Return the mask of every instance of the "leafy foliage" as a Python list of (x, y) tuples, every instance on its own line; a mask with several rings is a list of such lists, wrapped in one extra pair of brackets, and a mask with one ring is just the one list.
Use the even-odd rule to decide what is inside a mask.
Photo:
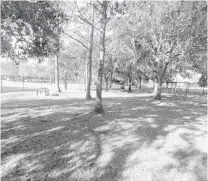
[(207, 85), (207, 76), (206, 78), (203, 74), (200, 78), (198, 83), (200, 87), (206, 87)]
[(30, 2), (28, 1), (3, 1), (1, 4), (1, 19), (2, 23), (1, 28), (2, 54), (7, 55), (15, 60), (20, 59), (20, 60), (25, 59), (28, 57), (41, 57), (46, 56), (57, 51), (57, 37), (61, 30), (60, 24), (66, 19), (65, 15), (58, 7), (55, 2), (45, 1)]

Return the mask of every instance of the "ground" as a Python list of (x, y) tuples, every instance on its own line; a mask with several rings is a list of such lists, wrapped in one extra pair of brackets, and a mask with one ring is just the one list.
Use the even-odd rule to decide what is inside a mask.
[(155, 100), (152, 93), (139, 93), (135, 92), (131, 93), (121, 92), (117, 90), (111, 90), (108, 92), (103, 92), (103, 104), (105, 113), (101, 114), (95, 114), (92, 112), (94, 105), (94, 100), (84, 100), (84, 92), (68, 93), (61, 93), (60, 96), (55, 97), (36, 96), (34, 92), (16, 93), (8, 93), (2, 94), (1, 117), (1, 135), (2, 181), (28, 180), (73, 181), (155, 181), (207, 181), (207, 105), (205, 96), (194, 96), (175, 98), (174, 96), (164, 95), (161, 101)]

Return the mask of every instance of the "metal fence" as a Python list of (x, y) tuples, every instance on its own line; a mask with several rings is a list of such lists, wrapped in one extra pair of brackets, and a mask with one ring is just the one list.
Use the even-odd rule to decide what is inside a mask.
[[(1, 93), (13, 92), (24, 91), (33, 91), (42, 88), (50, 88), (54, 85), (55, 81), (53, 77), (42, 77), (24, 76), (17, 76), (5, 75), (1, 75)], [(84, 87), (83, 83), (68, 83), (67, 87), (69, 88), (67, 89), (83, 89)], [(61, 80), (60, 82), (60, 88), (63, 90), (65, 90), (65, 86)]]
[(180, 96), (195, 95), (206, 95), (207, 93), (207, 87), (200, 87), (198, 83), (182, 82), (171, 82), (169, 83), (163, 84), (163, 86), (161, 87), (163, 87), (162, 91), (167, 93)]

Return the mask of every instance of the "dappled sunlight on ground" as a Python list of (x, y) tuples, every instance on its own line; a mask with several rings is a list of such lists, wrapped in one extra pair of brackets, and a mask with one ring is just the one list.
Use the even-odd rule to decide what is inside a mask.
[(30, 179), (31, 180), (84, 180), (111, 181), (115, 180), (120, 181), (165, 181), (205, 181), (207, 175), (206, 171), (207, 165), (206, 161), (207, 157), (207, 119), (206, 100), (200, 97), (196, 98), (187, 98), (183, 100), (177, 100), (165, 95), (161, 101), (154, 100), (151, 94), (122, 93), (117, 91), (104, 92), (104, 96), (103, 104), (105, 113), (101, 115), (97, 115), (92, 112), (94, 100), (85, 100), (83, 95), (80, 97), (72, 93), (63, 93), (56, 97), (37, 97), (29, 95), (22, 95), (13, 99), (14, 94), (10, 100), (7, 96), (2, 103), (2, 113), (1, 142), (2, 148), (1, 152), (2, 160), (2, 180)]

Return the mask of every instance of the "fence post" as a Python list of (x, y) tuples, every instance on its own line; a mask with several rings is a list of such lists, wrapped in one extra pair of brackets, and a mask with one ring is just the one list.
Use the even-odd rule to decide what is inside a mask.
[(171, 82), (171, 92), (173, 95), (173, 82)]
[(25, 90), (24, 83), (24, 73), (22, 78), (23, 80), (23, 90)]
[(186, 83), (186, 84), (185, 97), (187, 97), (188, 90), (189, 84), (190, 83)]
[(177, 82), (175, 82), (175, 88), (174, 91), (176, 95), (176, 90)]

